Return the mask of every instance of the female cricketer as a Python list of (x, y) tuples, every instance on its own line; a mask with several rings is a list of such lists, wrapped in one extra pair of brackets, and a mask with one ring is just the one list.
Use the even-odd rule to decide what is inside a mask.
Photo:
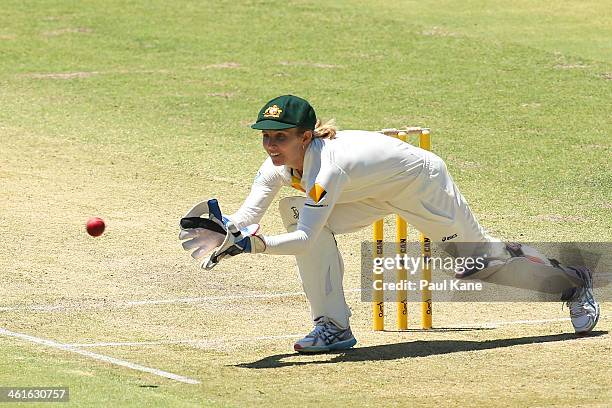
[[(476, 219), (448, 172), (444, 161), (434, 154), (380, 133), (354, 130), (338, 131), (332, 123), (322, 124), (317, 120), (314, 109), (306, 100), (292, 95), (285, 95), (273, 99), (264, 105), (252, 127), (262, 132), (263, 147), (268, 156), (256, 176), (250, 193), (238, 211), (228, 216), (222, 214), (215, 199), (198, 204), (181, 221), (180, 238), (184, 240), (183, 246), (198, 259), (217, 246), (203, 266), (210, 268), (225, 257), (245, 253), (295, 256), (304, 291), (309, 302), (315, 329), (294, 344), (294, 349), (301, 353), (349, 349), (357, 343), (349, 326), (350, 311), (343, 292), (343, 263), (334, 235), (358, 230), (389, 214), (398, 214), (453, 256), (487, 255), (484, 269), (464, 271), (458, 278), (476, 278), (484, 281), (560, 295), (559, 299), (567, 302), (575, 331), (581, 333), (592, 331), (599, 317), (599, 306), (593, 297), (591, 271), (584, 267), (566, 267), (525, 245), (504, 243), (486, 233)], [(288, 232), (280, 235), (259, 235), (249, 226), (258, 223), (282, 185), (304, 192), (305, 196), (288, 197), (280, 201), (280, 215)], [(221, 239), (215, 243), (210, 234), (217, 234)]]

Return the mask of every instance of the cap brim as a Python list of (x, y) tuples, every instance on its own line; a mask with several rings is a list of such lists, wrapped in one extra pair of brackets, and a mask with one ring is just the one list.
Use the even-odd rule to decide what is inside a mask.
[(259, 130), (276, 130), (287, 129), (297, 127), (293, 124), (289, 124), (277, 121), (271, 120), (265, 120), (254, 123), (256, 124), (251, 125), (251, 128)]

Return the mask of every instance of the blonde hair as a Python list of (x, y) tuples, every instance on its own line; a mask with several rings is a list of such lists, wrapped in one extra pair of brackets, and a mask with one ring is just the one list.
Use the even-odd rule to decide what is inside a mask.
[(335, 138), (338, 129), (335, 122), (335, 119), (331, 119), (323, 124), (320, 119), (317, 119), (315, 126), (315, 129), (313, 133), (313, 138), (326, 138), (331, 139)]

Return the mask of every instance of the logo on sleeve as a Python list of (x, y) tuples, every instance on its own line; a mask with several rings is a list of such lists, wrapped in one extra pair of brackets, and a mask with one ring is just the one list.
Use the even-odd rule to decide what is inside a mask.
[(324, 198), (327, 193), (325, 189), (319, 184), (315, 183), (313, 187), (311, 189), (309, 193), (309, 197), (317, 204)]
[(265, 111), (263, 115), (266, 118), (279, 118), (281, 114), (284, 111), (280, 107), (275, 104), (273, 105), (268, 107)]

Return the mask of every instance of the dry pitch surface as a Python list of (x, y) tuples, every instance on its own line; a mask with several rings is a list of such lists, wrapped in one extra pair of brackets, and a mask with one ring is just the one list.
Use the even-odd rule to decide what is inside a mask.
[[(375, 333), (370, 330), (370, 304), (361, 302), (357, 292), (348, 293), (358, 347), (346, 353), (302, 357), (291, 352), (292, 341), (309, 330), (307, 306), (300, 289), (292, 257), (245, 257), (225, 262), (212, 272), (199, 271), (177, 242), (177, 220), (194, 198), (180, 199), (180, 178), (151, 162), (130, 155), (130, 166), (125, 163), (126, 154), (59, 140), (33, 139), (14, 130), (3, 154), (3, 187), (12, 199), (3, 201), (2, 289), (0, 382), (4, 385), (69, 385), (74, 404), (98, 403), (199, 405), (290, 404), (337, 404), (417, 406), (609, 406), (611, 388), (609, 303), (602, 304), (602, 318), (593, 336), (576, 337), (560, 303), (534, 304), (486, 304), (434, 303), (436, 330)], [(359, 242), (369, 238), (369, 230), (359, 235), (342, 236), (339, 241), (347, 263), (346, 288), (359, 288)], [(98, 239), (85, 236), (83, 221), (92, 214), (103, 214), (108, 222), (108, 232)], [(280, 231), (281, 225), (268, 215), (263, 223), (267, 231)], [(418, 305), (411, 303), (411, 327), (418, 327)], [(93, 157), (87, 171), (81, 164)], [(54, 344), (39, 344), (40, 339), (53, 340)], [(96, 356), (78, 354), (82, 349)], [(38, 157), (24, 163), (23, 157)], [(134, 168), (143, 169), (134, 177)]]

